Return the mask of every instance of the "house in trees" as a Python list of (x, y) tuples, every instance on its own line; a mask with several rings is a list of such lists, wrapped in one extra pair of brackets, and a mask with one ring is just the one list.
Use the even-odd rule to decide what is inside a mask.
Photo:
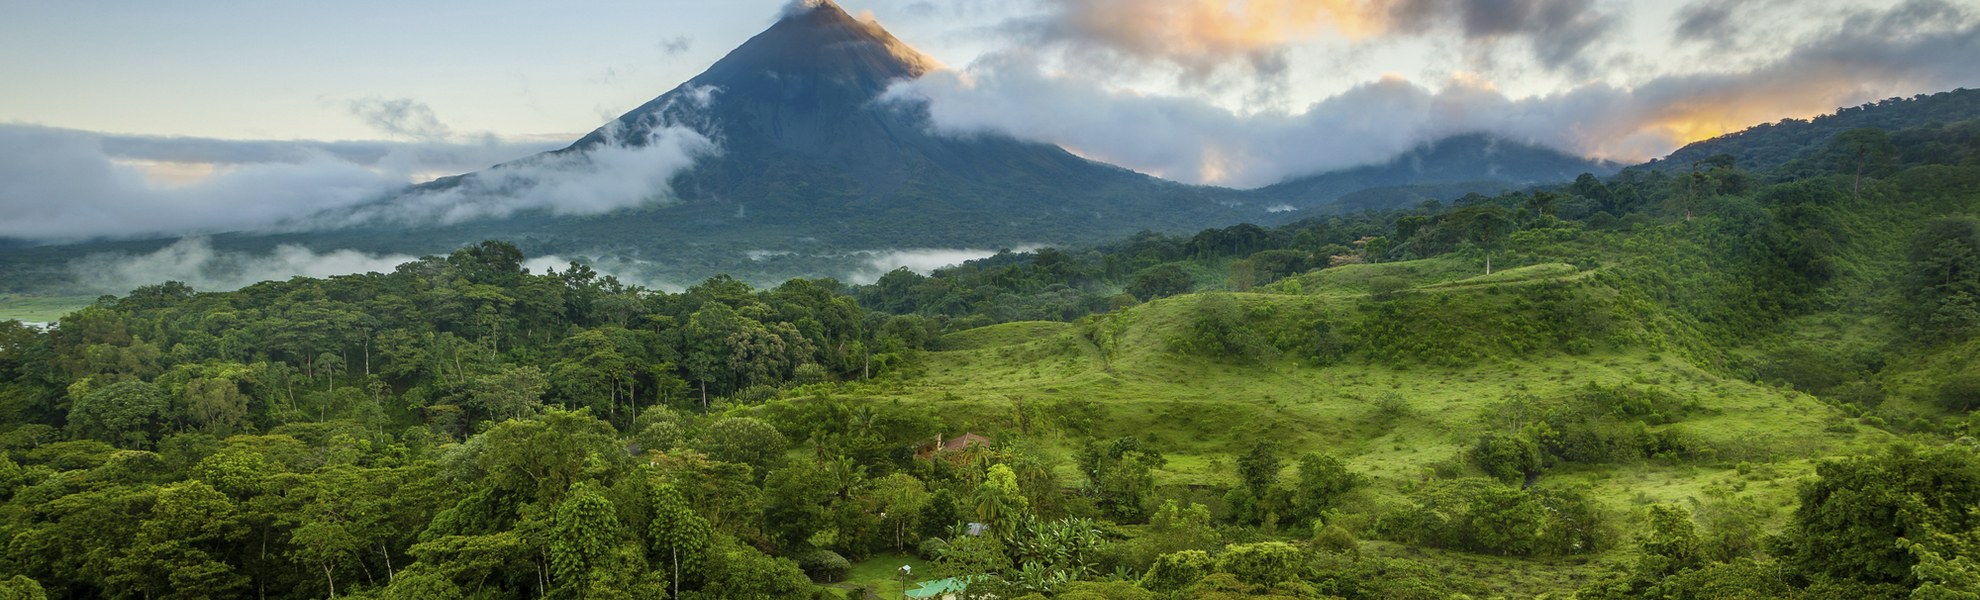
[(962, 436), (945, 440), (939, 434), (923, 442), (917, 450), (917, 457), (927, 459), (943, 458), (956, 463), (966, 463), (978, 452), (988, 450), (992, 444), (991, 438), (966, 432)]
[(954, 577), (940, 580), (916, 582), (919, 588), (904, 592), (908, 597), (916, 599), (929, 599), (952, 600), (962, 593), (976, 577)]

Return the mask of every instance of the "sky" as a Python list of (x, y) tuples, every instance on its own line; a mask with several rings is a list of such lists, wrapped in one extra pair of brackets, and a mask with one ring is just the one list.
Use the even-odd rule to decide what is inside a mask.
[[(988, 130), (1063, 145), (1078, 154), (1184, 182), (1255, 187), (1306, 174), (1376, 162), (1447, 135), (1484, 131), (1623, 163), (1657, 157), (1691, 141), (1785, 118), (1806, 118), (1869, 101), (1980, 85), (1980, 0), (1825, 1), (1749, 0), (844, 0), (840, 5), (937, 59), (946, 68), (895, 89), (896, 97), (929, 101), (936, 129), (961, 135)], [(784, 14), (792, 0), (680, 0), (228, 2), (212, 0), (55, 2), (0, 1), (0, 236), (49, 241), (290, 226), (320, 210), (358, 207), (404, 184), (479, 169), (563, 145), (685, 81)], [(393, 218), (456, 220), (543, 206), (567, 213), (600, 212), (666, 195), (665, 177), (720, 147), (686, 130), (666, 130), (648, 152), (601, 158), (570, 174), (567, 165), (544, 165), (567, 180), (500, 201), (432, 197)]]

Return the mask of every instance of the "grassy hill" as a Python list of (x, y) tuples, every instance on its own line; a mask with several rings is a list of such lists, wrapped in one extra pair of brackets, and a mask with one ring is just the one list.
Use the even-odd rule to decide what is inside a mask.
[[(884, 380), (850, 389), (854, 396), (938, 407), (954, 428), (990, 435), (1020, 452), (1057, 456), (1062, 480), (1080, 479), (1072, 459), (1089, 440), (1134, 436), (1168, 458), (1154, 473), (1161, 497), (1203, 503), (1222, 519), (1232, 510), (1217, 491), (1242, 487), (1238, 464), (1262, 439), (1277, 442), (1284, 457), (1319, 452), (1338, 457), (1370, 482), (1333, 517), (1366, 538), (1383, 538), (1381, 519), (1448, 481), (1491, 476), (1470, 454), (1519, 410), (1543, 412), (1601, 401), (1617, 423), (1664, 443), (1663, 450), (1598, 462), (1553, 457), (1519, 484), (1536, 489), (1578, 490), (1613, 512), (1624, 532), (1646, 529), (1651, 505), (1687, 506), (1702, 515), (1741, 505), (1769, 531), (1784, 527), (1798, 502), (1797, 491), (1825, 459), (1869, 453), (1903, 440), (1937, 445), (1965, 430), (1960, 412), (1946, 413), (1950, 383), (1972, 375), (1980, 341), (1939, 342), (1908, 313), (1912, 241), (1934, 220), (1980, 210), (1980, 169), (1922, 166), (1879, 181), (1857, 196), (1843, 195), (1834, 181), (1790, 184), (1714, 205), (1707, 216), (1615, 231), (1581, 230), (1533, 235), (1498, 250), (1501, 269), (1485, 276), (1479, 249), (1432, 258), (1316, 269), (1243, 292), (1209, 291), (1157, 299), (1071, 322), (1013, 322), (945, 334), (914, 366)], [(1506, 559), (1383, 541), (1363, 541), (1363, 551), (1472, 575), (1506, 598), (1566, 593), (1638, 554), (1629, 543), (1579, 557)], [(1795, 252), (1824, 238), (1834, 245), (1812, 260)], [(1298, 467), (1286, 460), (1279, 479), (1298, 480)]]
[[(1366, 528), (1386, 505), (1406, 501), (1411, 492), (1440, 477), (1483, 475), (1462, 456), (1487, 428), (1485, 415), (1512, 397), (1556, 402), (1596, 386), (1664, 396), (1683, 402), (1685, 415), (1649, 430), (1687, 437), (1693, 455), (1650, 458), (1603, 465), (1573, 465), (1538, 478), (1534, 485), (1581, 488), (1623, 514), (1634, 515), (1648, 503), (1700, 503), (1708, 486), (1737, 487), (1762, 507), (1791, 506), (1795, 480), (1812, 474), (1815, 459), (1867, 450), (1895, 437), (1872, 427), (1854, 428), (1846, 413), (1807, 394), (1739, 379), (1685, 362), (1670, 342), (1604, 344), (1600, 350), (1569, 352), (1578, 340), (1533, 344), (1516, 338), (1517, 323), (1545, 309), (1526, 301), (1535, 292), (1565, 290), (1570, 300), (1610, 306), (1621, 292), (1593, 274), (1559, 264), (1534, 265), (1471, 278), (1461, 260), (1425, 260), (1327, 270), (1298, 278), (1303, 293), (1206, 293), (1163, 299), (1073, 324), (1022, 322), (974, 329), (944, 336), (911, 376), (863, 390), (877, 400), (932, 404), (967, 429), (1070, 456), (1088, 439), (1137, 436), (1169, 457), (1155, 477), (1174, 496), (1224, 510), (1221, 497), (1193, 490), (1237, 487), (1236, 461), (1260, 439), (1278, 440), (1288, 456), (1318, 451), (1338, 456), (1373, 482), (1345, 518)], [(1443, 322), (1449, 327), (1382, 329), (1386, 346), (1448, 359), (1392, 361), (1354, 357), (1332, 362), (1286, 352), (1260, 360), (1234, 361), (1185, 349), (1205, 321), (1233, 313), (1265, 338), (1282, 339), (1290, 330), (1328, 321), (1339, 331), (1362, 331), (1383, 326), (1383, 308), (1399, 303), (1432, 308), (1418, 323)], [(1510, 586), (1517, 596), (1573, 590), (1577, 577), (1499, 578), (1489, 573), (1532, 572), (1541, 565), (1379, 544), (1370, 550), (1473, 570)], [(1413, 289), (1386, 301), (1368, 292), (1367, 282), (1375, 277), (1399, 277)], [(1587, 574), (1630, 553), (1618, 549), (1568, 570)], [(1618, 326), (1605, 340), (1656, 339), (1631, 326)], [(1066, 479), (1077, 479), (1069, 465), (1060, 465)], [(1282, 477), (1299, 476), (1290, 465)]]

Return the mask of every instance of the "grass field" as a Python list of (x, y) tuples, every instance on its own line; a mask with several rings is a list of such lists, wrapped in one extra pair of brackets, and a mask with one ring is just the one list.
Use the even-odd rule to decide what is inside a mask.
[(70, 312), (90, 304), (97, 299), (92, 296), (46, 297), (0, 295), (0, 320), (18, 320), (30, 322), (51, 322)]
[(913, 589), (917, 582), (938, 579), (935, 575), (935, 566), (909, 554), (900, 555), (880, 554), (853, 566), (846, 581), (823, 586), (842, 597), (853, 598), (872, 598), (865, 595), (854, 595), (854, 590), (861, 589), (869, 590), (885, 600), (897, 600), (903, 597), (903, 588), (897, 572), (903, 565), (910, 566), (912, 575), (908, 581), (908, 589)]
[[(1675, 423), (1651, 426), (1652, 431), (1677, 430), (1713, 449), (1714, 455), (1685, 460), (1644, 459), (1605, 465), (1562, 465), (1542, 476), (1539, 485), (1583, 487), (1620, 518), (1623, 531), (1637, 531), (1649, 504), (1704, 502), (1708, 486), (1726, 489), (1770, 508), (1767, 518), (1777, 527), (1792, 510), (1797, 480), (1813, 475), (1816, 462), (1825, 457), (1865, 451), (1897, 438), (1805, 393), (1734, 378), (1682, 359), (1670, 343), (1608, 343), (1578, 355), (1544, 348), (1517, 353), (1496, 351), (1454, 366), (1356, 358), (1325, 366), (1289, 354), (1267, 364), (1244, 364), (1176, 353), (1168, 340), (1186, 335), (1199, 304), (1211, 293), (1151, 301), (1107, 315), (1095, 324), (1011, 323), (946, 335), (913, 376), (865, 388), (856, 394), (939, 405), (952, 435), (968, 430), (1056, 455), (1062, 481), (1079, 480), (1068, 457), (1089, 440), (1134, 435), (1169, 458), (1156, 483), (1195, 488), (1237, 485), (1236, 459), (1261, 439), (1275, 439), (1283, 446), (1284, 478), (1297, 478), (1297, 456), (1313, 451), (1332, 453), (1371, 479), (1358, 504), (1375, 511), (1453, 469), (1477, 476), (1461, 454), (1485, 430), (1480, 413), (1516, 395), (1550, 401), (1585, 391), (1591, 384), (1659, 393), (1696, 406)], [(1593, 295), (1608, 293), (1570, 265), (1536, 265), (1483, 276), (1437, 260), (1339, 268), (1306, 276), (1302, 294), (1264, 293), (1225, 294), (1243, 311), (1283, 321), (1353, 313), (1368, 303), (1368, 279), (1399, 276), (1428, 301), (1417, 306), (1453, 306), (1453, 313), (1514, 310), (1517, 295), (1493, 289), (1562, 282)], [(1558, 564), (1427, 550), (1371, 542), (1370, 551), (1488, 575), (1516, 596), (1569, 592), (1601, 563), (1622, 559), (1628, 549)], [(1463, 335), (1493, 340), (1495, 321), (1482, 321)]]

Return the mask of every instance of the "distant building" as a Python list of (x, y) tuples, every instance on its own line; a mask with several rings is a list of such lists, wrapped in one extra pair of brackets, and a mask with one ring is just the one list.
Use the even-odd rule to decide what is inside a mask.
[(938, 435), (923, 442), (917, 449), (917, 458), (933, 459), (939, 456), (955, 462), (965, 462), (980, 450), (987, 450), (993, 445), (990, 438), (972, 433), (965, 432), (962, 436), (946, 440)]

